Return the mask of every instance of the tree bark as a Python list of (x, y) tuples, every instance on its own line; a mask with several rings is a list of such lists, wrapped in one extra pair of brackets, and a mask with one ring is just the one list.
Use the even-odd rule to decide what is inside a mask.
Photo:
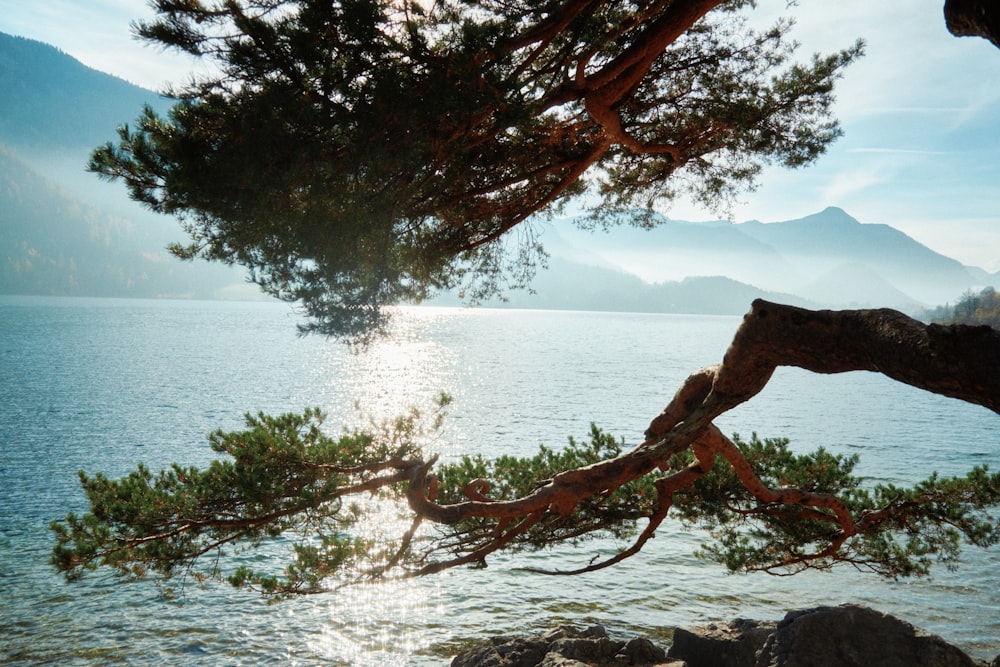
[(678, 451), (689, 444), (691, 436), (706, 428), (715, 417), (755, 396), (766, 384), (777, 366), (794, 366), (818, 373), (828, 374), (852, 371), (873, 371), (917, 388), (978, 404), (1000, 414), (1000, 332), (987, 326), (927, 325), (891, 309), (828, 311), (814, 311), (756, 299), (728, 349), (721, 364), (694, 373), (663, 412), (653, 420), (647, 432), (647, 446)]
[(996, 0), (946, 0), (944, 7), (944, 15), (948, 30), (955, 36), (976, 36), (985, 38), (1000, 49), (1000, 2)]

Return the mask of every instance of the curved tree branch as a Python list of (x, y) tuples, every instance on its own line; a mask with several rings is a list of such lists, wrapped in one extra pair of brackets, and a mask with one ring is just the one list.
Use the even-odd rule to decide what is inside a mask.
[[(489, 555), (505, 548), (533, 548), (607, 532), (623, 539), (642, 518), (648, 521), (629, 547), (614, 555), (562, 574), (590, 572), (617, 564), (642, 550), (675, 506), (684, 521), (703, 521), (726, 538), (707, 549), (731, 568), (775, 573), (847, 563), (892, 577), (927, 573), (928, 553), (955, 559), (959, 534), (982, 547), (1000, 542), (1000, 524), (978, 512), (1000, 502), (1000, 476), (978, 467), (965, 478), (942, 480), (934, 476), (908, 490), (892, 487), (858, 488), (859, 480), (849, 474), (854, 462), (821, 453), (795, 459), (773, 444), (737, 445), (712, 423), (716, 416), (752, 398), (766, 385), (778, 365), (796, 366), (818, 373), (872, 371), (925, 390), (975, 403), (1000, 414), (1000, 332), (984, 327), (925, 325), (893, 310), (816, 311), (755, 300), (720, 364), (693, 372), (647, 429), (645, 440), (630, 451), (601, 445), (599, 429), (590, 449), (569, 449), (573, 457), (504, 463), (509, 479), (496, 472), (504, 497), (490, 498), (489, 470), (470, 461), (467, 477), (444, 465), (440, 481), (433, 472), (437, 457), (422, 460), (414, 443), (401, 440), (421, 431), (410, 421), (389, 436), (386, 452), (405, 451), (406, 456), (386, 454), (384, 463), (371, 458), (365, 435), (353, 435), (332, 443), (307, 421), (317, 414), (253, 419), (254, 431), (216, 435), (217, 450), (234, 456), (233, 463), (213, 463), (207, 472), (176, 467), (154, 478), (144, 466), (119, 482), (81, 475), (94, 513), (53, 526), (58, 540), (52, 561), (72, 579), (83, 570), (107, 564), (128, 576), (144, 576), (148, 568), (164, 575), (235, 542), (257, 545), (266, 537), (287, 531), (320, 532), (322, 547), (303, 546), (286, 584), (262, 574), (241, 570), (229, 580), (280, 595), (325, 591), (319, 582), (368, 546), (350, 535), (357, 514), (340, 515), (344, 496), (401, 492), (414, 516), (395, 549), (382, 555), (361, 554), (356, 561), (363, 578), (422, 575), (465, 564), (482, 564)], [(437, 538), (417, 533), (426, 523), (439, 523)], [(906, 534), (905, 546), (894, 542), (895, 533)]]
[[(645, 442), (631, 452), (585, 467), (561, 473), (529, 495), (509, 501), (491, 501), (482, 494), (488, 487), (478, 483), (468, 489), (469, 502), (440, 506), (424, 496), (430, 465), (419, 468), (414, 475), (408, 496), (412, 510), (446, 525), (474, 517), (512, 520), (525, 515), (536, 517), (540, 512), (566, 516), (585, 499), (612, 490), (658, 469), (666, 469), (672, 456), (690, 447), (697, 454), (694, 462), (679, 472), (656, 481), (659, 500), (648, 524), (630, 548), (602, 562), (561, 574), (587, 572), (607, 567), (639, 552), (669, 511), (673, 494), (705, 475), (718, 454), (730, 464), (748, 492), (762, 503), (754, 513), (767, 513), (777, 506), (800, 506), (800, 517), (832, 523), (838, 529), (827, 546), (813, 553), (792, 553), (774, 567), (783, 567), (833, 557), (851, 536), (875, 529), (881, 521), (898, 516), (902, 508), (886, 508), (856, 520), (841, 498), (799, 489), (769, 489), (759, 480), (737, 447), (711, 423), (714, 418), (751, 398), (763, 389), (778, 366), (794, 366), (825, 374), (862, 370), (882, 373), (890, 378), (931, 392), (966, 400), (1000, 413), (1000, 332), (986, 327), (927, 325), (890, 309), (867, 310), (817, 311), (757, 300), (743, 321), (720, 364), (692, 373), (662, 413), (647, 428)], [(501, 530), (494, 542), (476, 551), (479, 558), (508, 544), (513, 536)], [(523, 532), (519, 523), (510, 532)]]
[(694, 435), (706, 427), (715, 417), (755, 396), (766, 385), (777, 366), (794, 366), (818, 373), (829, 374), (860, 370), (877, 372), (895, 380), (928, 391), (978, 404), (1000, 414), (1000, 332), (985, 326), (927, 325), (891, 309), (865, 310), (819, 311), (755, 300), (720, 364), (700, 370), (689, 378), (665, 410), (650, 423), (645, 444), (655, 457), (685, 449)]
[(665, 519), (672, 505), (674, 493), (689, 486), (702, 477), (712, 469), (716, 458), (716, 448), (705, 439), (700, 439), (691, 445), (695, 455), (694, 461), (681, 470), (666, 477), (656, 480), (655, 485), (658, 496), (655, 510), (649, 518), (647, 525), (632, 545), (614, 556), (603, 561), (573, 570), (558, 570), (554, 571), (531, 568), (526, 570), (545, 574), (566, 575), (581, 574), (607, 568), (620, 562), (638, 553), (651, 538), (655, 537), (655, 532)]

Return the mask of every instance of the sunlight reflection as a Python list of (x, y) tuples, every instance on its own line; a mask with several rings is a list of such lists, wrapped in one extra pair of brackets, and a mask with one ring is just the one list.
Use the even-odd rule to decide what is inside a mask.
[[(367, 420), (382, 421), (406, 413), (412, 406), (429, 413), (440, 393), (462, 391), (453, 385), (464, 362), (461, 349), (450, 344), (448, 332), (458, 318), (455, 309), (419, 308), (397, 309), (391, 336), (355, 353), (332, 341), (323, 346), (321, 361), (312, 371), (323, 375), (321, 406), (328, 412), (331, 431), (343, 425), (361, 426)], [(311, 611), (317, 620), (308, 650), (334, 664), (366, 666), (414, 664), (414, 655), (430, 652), (445, 639), (435, 633), (444, 606), (442, 588), (447, 577), (430, 577), (411, 580), (349, 585), (317, 600)], [(411, 517), (403, 517), (398, 504), (381, 501), (365, 504), (371, 513), (355, 530), (359, 537), (370, 538), (381, 544), (395, 543), (408, 527)], [(435, 452), (456, 453), (466, 439), (460, 434), (461, 426), (454, 420), (446, 418), (443, 433), (426, 445)]]
[(357, 351), (349, 351), (340, 343), (331, 340), (326, 346), (323, 362), (316, 371), (325, 374), (324, 409), (349, 420), (358, 416), (349, 414), (356, 407), (362, 416), (379, 421), (405, 413), (411, 407), (425, 409), (432, 406), (437, 396), (449, 390), (449, 384), (455, 381), (450, 372), (455, 362), (455, 352), (432, 340), (426, 331), (436, 328), (443, 315), (434, 309), (414, 308), (398, 308), (395, 313), (391, 335)]
[(414, 654), (427, 649), (434, 642), (427, 625), (437, 612), (440, 587), (429, 579), (418, 581), (409, 580), (350, 586), (324, 598), (314, 609), (315, 615), (323, 620), (315, 625), (317, 631), (308, 642), (311, 652), (335, 664), (347, 664), (360, 667), (382, 665), (410, 665)]

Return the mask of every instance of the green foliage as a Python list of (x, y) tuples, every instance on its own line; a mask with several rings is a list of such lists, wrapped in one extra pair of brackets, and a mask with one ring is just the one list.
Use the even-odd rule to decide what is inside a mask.
[[(821, 448), (808, 454), (793, 454), (786, 439), (759, 439), (755, 433), (748, 442), (736, 437), (734, 441), (759, 478), (767, 487), (797, 489), (811, 493), (837, 495), (864, 530), (846, 540), (835, 552), (815, 559), (839, 537), (839, 526), (831, 521), (829, 510), (821, 518), (799, 505), (761, 502), (747, 491), (728, 462), (720, 460), (709, 474), (675, 496), (675, 508), (681, 521), (708, 529), (713, 541), (702, 546), (701, 555), (723, 564), (731, 571), (767, 571), (773, 573), (792, 573), (808, 568), (825, 570), (841, 562), (891, 578), (927, 575), (934, 560), (953, 565), (958, 559), (962, 537), (970, 544), (986, 547), (1000, 542), (1000, 522), (985, 511), (1000, 504), (1000, 474), (989, 474), (986, 467), (976, 467), (965, 477), (942, 479), (936, 474), (910, 488), (880, 484), (864, 489), (862, 479), (852, 474), (858, 456), (833, 455)], [(678, 456), (677, 465), (691, 458), (689, 453)]]
[[(141, 579), (152, 573), (168, 579), (180, 572), (197, 580), (228, 579), (232, 584), (255, 586), (268, 593), (310, 592), (321, 589), (321, 582), (341, 569), (359, 571), (376, 568), (392, 543), (377, 544), (353, 531), (366, 515), (365, 506), (345, 499), (366, 492), (386, 501), (398, 498), (400, 477), (389, 474), (418, 453), (416, 442), (426, 433), (423, 416), (416, 410), (394, 420), (332, 438), (321, 432), (323, 415), (314, 408), (298, 414), (246, 416), (246, 430), (213, 433), (208, 437), (213, 451), (226, 456), (201, 469), (174, 465), (155, 474), (142, 464), (120, 480), (79, 472), (91, 511), (81, 517), (73, 513), (51, 525), (57, 540), (51, 562), (71, 580), (100, 566), (108, 566), (124, 577)], [(248, 549), (290, 547), (295, 558), (282, 575), (256, 571), (236, 558), (224, 559), (223, 555), (238, 556)], [(440, 408), (451, 399), (441, 396)], [(388, 475), (391, 484), (379, 481)], [(236, 568), (228, 575), (224, 568)]]
[[(148, 108), (132, 127), (121, 128), (119, 139), (95, 151), (89, 168), (104, 177), (124, 180), (132, 197), (154, 210), (181, 218), (191, 244), (173, 246), (176, 254), (245, 265), (256, 283), (273, 296), (302, 303), (309, 318), (303, 329), (358, 339), (384, 325), (384, 305), (422, 300), (440, 290), (458, 287), (473, 301), (526, 285), (544, 254), (528, 222), (532, 215), (550, 213), (594, 184), (594, 218), (606, 225), (687, 193), (718, 208), (754, 184), (763, 163), (798, 166), (814, 160), (840, 132), (830, 115), (832, 83), (860, 52), (860, 46), (801, 65), (792, 64), (788, 21), (762, 33), (751, 30), (738, 12), (752, 2), (726, 2), (680, 36), (654, 48), (671, 29), (676, 3), (664, 3), (639, 10), (626, 2), (556, 3), (532, 0), (418, 3), (381, 0), (208, 0), (196, 2), (155, 1), (158, 19), (138, 26), (145, 39), (210, 59), (220, 72), (175, 91), (179, 102), (164, 118)], [(649, 51), (624, 71), (621, 63)], [(617, 118), (600, 117), (599, 107)]]
[[(764, 502), (748, 491), (729, 463), (720, 458), (707, 474), (667, 499), (658, 498), (654, 472), (607, 489), (596, 486), (570, 512), (547, 511), (525, 531), (515, 531), (516, 521), (473, 512), (453, 523), (422, 531), (400, 502), (417, 468), (424, 466), (417, 443), (434, 427), (418, 412), (333, 439), (321, 432), (322, 415), (314, 409), (300, 414), (247, 416), (245, 430), (210, 435), (212, 449), (226, 456), (202, 470), (175, 465), (155, 475), (144, 465), (119, 480), (79, 473), (91, 510), (51, 524), (57, 538), (51, 562), (71, 580), (99, 567), (108, 567), (127, 579), (183, 575), (195, 581), (214, 579), (277, 596), (325, 591), (331, 583), (438, 569), (437, 564), (479, 561), (497, 549), (534, 550), (599, 537), (622, 539), (634, 536), (641, 519), (652, 517), (665, 499), (682, 522), (708, 529), (713, 539), (700, 552), (731, 570), (787, 573), (845, 563), (889, 577), (925, 576), (935, 558), (951, 566), (957, 561), (962, 540), (985, 548), (1000, 542), (1000, 523), (985, 511), (1000, 504), (1000, 475), (976, 467), (966, 477), (947, 479), (934, 475), (908, 489), (884, 484), (867, 488), (852, 472), (858, 458), (835, 455), (821, 449), (804, 455), (791, 452), (785, 439), (733, 439), (761, 483), (770, 488), (839, 497), (857, 529), (845, 539), (828, 508), (794, 502)], [(470, 498), (498, 503), (524, 499), (558, 475), (625, 455), (622, 442), (593, 425), (586, 441), (570, 440), (562, 451), (542, 446), (534, 457), (468, 457), (439, 467), (436, 502), (446, 506), (467, 505)], [(691, 453), (682, 453), (670, 462), (676, 469), (691, 462)]]

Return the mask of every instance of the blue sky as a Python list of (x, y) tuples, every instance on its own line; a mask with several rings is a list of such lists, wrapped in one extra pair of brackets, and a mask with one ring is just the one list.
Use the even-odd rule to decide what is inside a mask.
[[(836, 0), (802, 0), (786, 11), (786, 0), (761, 0), (757, 12), (762, 19), (783, 14), (795, 16), (802, 55), (845, 47), (861, 36), (868, 42), (866, 58), (849, 69), (839, 88), (837, 110), (846, 134), (817, 164), (803, 170), (768, 169), (757, 192), (747, 194), (731, 214), (736, 221), (756, 219), (768, 222), (798, 218), (837, 205), (864, 223), (888, 223), (941, 253), (991, 271), (1000, 271), (1000, 50), (980, 38), (954, 38), (947, 33), (942, 16), (943, 0)], [(131, 36), (129, 23), (152, 14), (143, 0), (0, 0), (0, 31), (48, 42), (92, 67), (155, 90), (170, 82), (182, 83), (195, 65), (191, 60), (139, 42)], [(682, 202), (666, 213), (674, 218), (702, 221), (716, 216)]]

